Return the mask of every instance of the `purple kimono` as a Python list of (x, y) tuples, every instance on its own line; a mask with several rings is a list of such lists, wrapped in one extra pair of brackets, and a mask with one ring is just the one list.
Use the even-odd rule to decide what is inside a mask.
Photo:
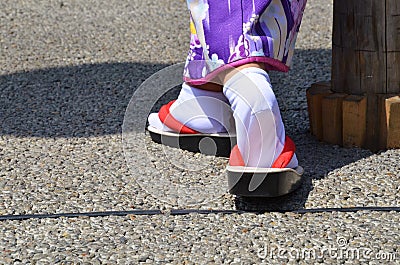
[(227, 67), (236, 67), (247, 63), (256, 62), (264, 63), (267, 70), (288, 71), (293, 54), (296, 39), (305, 6), (307, 0), (186, 0), (191, 14), (191, 37), (190, 48), (184, 71), (184, 81), (193, 85), (200, 85), (206, 83)]

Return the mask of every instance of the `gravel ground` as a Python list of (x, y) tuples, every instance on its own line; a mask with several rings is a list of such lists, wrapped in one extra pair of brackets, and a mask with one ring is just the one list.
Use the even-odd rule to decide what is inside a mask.
[[(330, 207), (393, 207), (399, 205), (400, 173), (400, 151), (392, 150), (376, 153), (360, 149), (347, 149), (318, 142), (309, 135), (305, 89), (313, 82), (330, 79), (332, 0), (309, 0), (299, 37), (292, 71), (288, 74), (271, 73), (271, 77), (288, 133), (296, 141), (300, 162), (306, 170), (306, 182), (296, 193), (282, 198), (259, 201), (244, 200), (224, 193), (226, 159), (199, 155), (160, 146), (149, 141), (149, 136), (134, 132), (129, 134), (128, 147), (122, 140), (122, 125), (128, 103), (141, 83), (158, 70), (184, 61), (188, 42), (188, 15), (184, 1), (156, 1), (140, 0), (127, 1), (9, 1), (0, 1), (0, 215), (9, 215), (153, 209), (160, 209), (164, 213), (150, 216), (134, 215), (119, 217), (32, 219), (21, 221), (2, 221), (0, 228), (0, 264), (72, 264), (76, 263), (101, 264), (172, 263), (176, 264), (229, 263), (239, 264), (278, 263), (345, 263), (374, 264), (399, 262), (399, 212), (368, 211), (352, 212), (328, 212), (299, 214), (281, 211)], [(264, 214), (247, 213), (170, 215), (170, 208), (266, 210)], [(176, 183), (184, 183), (183, 200), (172, 196), (176, 190)], [(175, 97), (178, 90), (174, 88), (159, 100), (159, 104)], [(318, 257), (301, 255), (310, 250), (315, 251)], [(210, 188), (192, 190), (199, 183)], [(171, 185), (154, 185), (172, 179)], [(129, 168), (125, 160), (124, 150), (128, 154)], [(360, 256), (349, 256), (349, 251)]]

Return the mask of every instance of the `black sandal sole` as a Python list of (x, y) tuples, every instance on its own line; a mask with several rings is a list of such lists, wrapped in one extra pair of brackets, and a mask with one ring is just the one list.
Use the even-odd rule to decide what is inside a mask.
[(281, 169), (254, 169), (251, 173), (252, 169), (244, 167), (237, 167), (227, 166), (229, 192), (235, 195), (245, 197), (276, 197), (286, 195), (294, 191), (300, 187), (303, 181), (303, 174), (304, 170), (301, 166), (294, 169), (285, 168)]
[(236, 136), (230, 136), (227, 134), (180, 134), (172, 132), (165, 132), (161, 131), (149, 126), (147, 129), (148, 130), (152, 140), (157, 143), (180, 149), (186, 150), (191, 152), (200, 153), (207, 155), (212, 155), (222, 157), (229, 157), (231, 151), (234, 145), (236, 145)]

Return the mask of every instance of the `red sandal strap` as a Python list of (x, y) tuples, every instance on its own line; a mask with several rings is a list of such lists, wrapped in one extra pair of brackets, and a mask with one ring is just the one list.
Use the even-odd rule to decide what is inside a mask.
[(174, 118), (170, 113), (170, 109), (171, 105), (176, 101), (175, 100), (171, 101), (167, 104), (162, 106), (159, 111), (158, 115), (162, 123), (164, 123), (166, 126), (175, 131), (184, 134), (195, 134), (200, 133), (184, 125)]
[[(285, 139), (285, 144), (283, 149), (281, 153), (275, 161), (271, 167), (274, 168), (284, 168), (289, 164), (291, 160), (294, 155), (296, 149), (295, 145), (293, 141), (290, 137), (286, 136)], [(232, 150), (230, 156), (229, 161), (229, 165), (232, 166), (245, 166), (245, 164), (239, 149), (237, 145), (235, 145)]]
[(287, 136), (285, 138), (285, 144), (283, 149), (281, 153), (275, 161), (272, 166), (272, 168), (284, 168), (289, 164), (291, 160), (294, 155), (296, 148), (295, 144), (291, 138)]
[(239, 149), (237, 145), (235, 145), (232, 150), (230, 154), (229, 161), (229, 165), (232, 166), (245, 166), (245, 164)]

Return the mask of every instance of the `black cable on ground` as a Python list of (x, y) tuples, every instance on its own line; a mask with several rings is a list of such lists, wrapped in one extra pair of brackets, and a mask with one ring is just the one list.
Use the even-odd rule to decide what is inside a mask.
[(162, 212), (158, 210), (135, 210), (131, 211), (115, 211), (93, 212), (71, 213), (66, 213), (44, 214), (38, 214), (16, 215), (0, 215), (0, 221), (11, 220), (21, 220), (34, 219), (57, 218), (66, 217), (66, 218), (89, 217), (96, 217), (119, 216), (126, 216), (131, 214), (136, 215), (153, 215), (162, 214)]
[[(252, 213), (252, 211), (230, 210), (210, 210), (188, 209), (176, 209), (165, 212), (158, 210), (142, 210), (120, 211), (87, 212), (79, 213), (67, 213), (45, 214), (10, 215), (0, 215), (0, 221), (20, 220), (53, 218), (61, 218), (94, 217), (120, 216), (135, 215), (161, 215), (165, 214), (174, 215), (187, 215), (192, 213), (203, 214), (233, 214)], [(282, 210), (274, 211), (257, 211), (253, 212), (257, 214), (261, 214), (269, 212), (292, 213), (298, 214), (317, 213), (346, 212), (370, 211), (387, 212), (400, 212), (400, 207), (351, 207), (347, 208), (318, 208), (306, 209), (290, 210), (286, 211)]]

